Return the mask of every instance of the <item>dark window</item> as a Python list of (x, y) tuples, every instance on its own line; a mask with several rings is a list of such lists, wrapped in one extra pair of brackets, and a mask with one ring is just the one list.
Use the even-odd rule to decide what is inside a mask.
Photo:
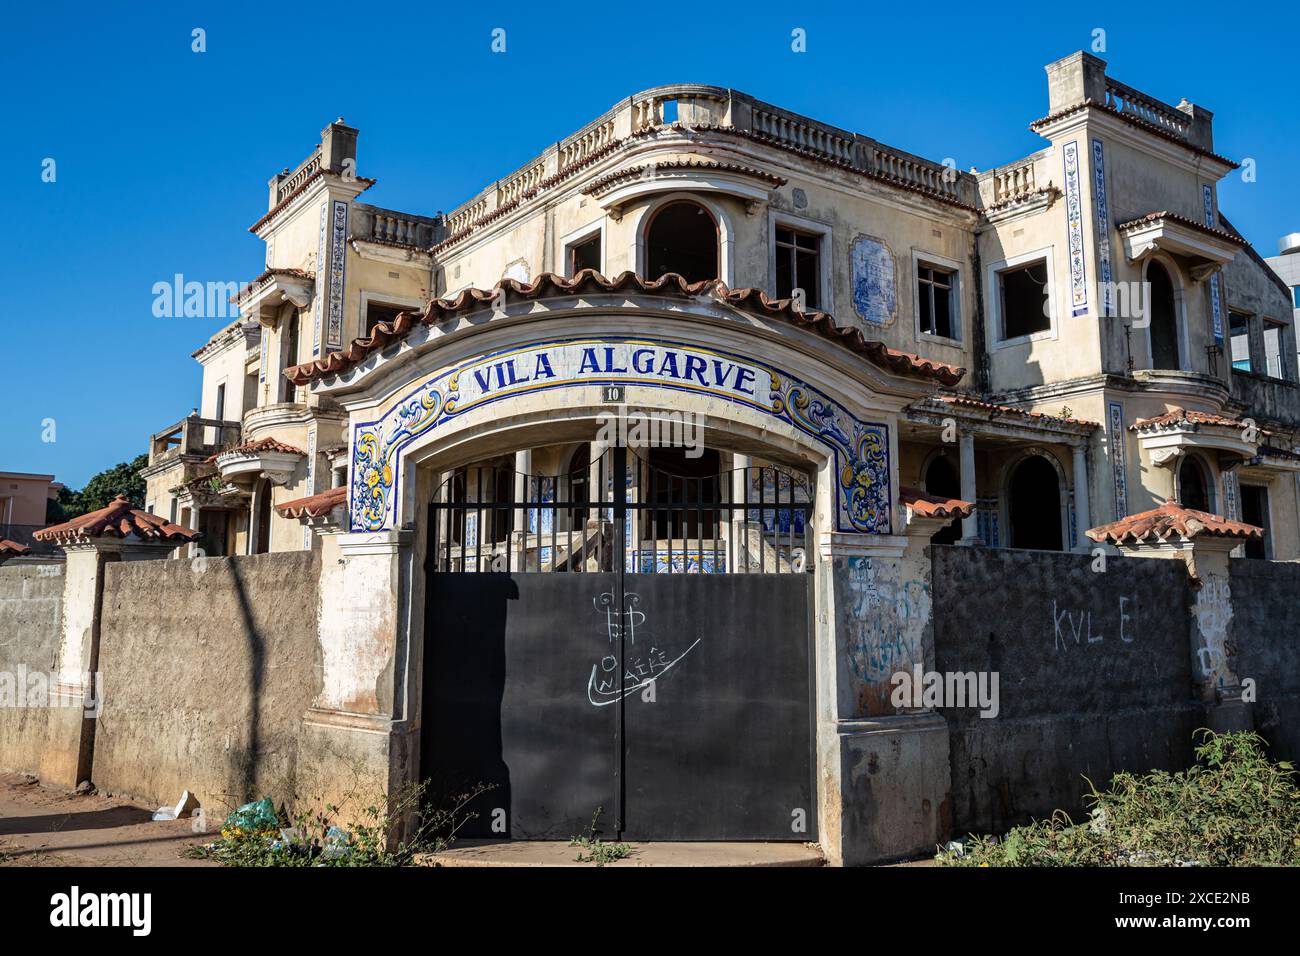
[(1165, 267), (1153, 261), (1148, 267), (1147, 276), (1149, 287), (1147, 307), (1148, 313), (1152, 368), (1159, 369), (1180, 369), (1173, 283)]
[(1186, 508), (1210, 513), (1211, 509), (1208, 483), (1204, 469), (1194, 457), (1185, 457), (1180, 466), (1178, 474), (1178, 500)]
[(210, 557), (226, 556), (228, 552), (228, 534), (229, 512), (222, 510), (202, 510), (199, 514), (199, 525), (198, 529), (202, 534), (202, 548), (205, 554)]
[[(569, 461), (568, 470), (569, 502), (584, 504), (590, 500), (591, 443), (583, 443), (575, 449)], [(575, 529), (581, 529), (585, 527), (588, 516), (587, 508), (573, 508), (570, 513), (571, 527)]]
[(1263, 559), (1267, 557), (1265, 545), (1269, 529), (1268, 524), (1268, 494), (1265, 486), (1241, 485), (1240, 490), (1242, 509), (1242, 522), (1262, 528), (1265, 532), (1265, 540), (1251, 539), (1245, 543), (1245, 557), (1255, 559)]
[(601, 268), (601, 234), (598, 232), (590, 237), (568, 247), (568, 275), (573, 276), (585, 269), (590, 269), (599, 272)]
[[(288, 366), (298, 365), (298, 359), (300, 336), (300, 327), (301, 313), (296, 311), (288, 318), (286, 353)], [(298, 389), (296, 385), (286, 382), (285, 402), (293, 402), (297, 400)]]
[[(941, 456), (935, 458), (927, 468), (924, 481), (926, 492), (935, 496), (954, 499), (960, 498), (960, 480), (957, 470), (947, 457)], [(930, 537), (931, 542), (937, 544), (951, 544), (957, 541), (961, 532), (961, 519), (956, 519)]]
[(272, 486), (268, 480), (263, 479), (258, 487), (256, 516), (257, 526), (253, 554), (264, 554), (270, 552), (270, 539), (272, 508)]
[(1040, 260), (1031, 264), (1007, 270), (999, 274), (1001, 293), (1003, 339), (1008, 340), (1049, 330), (1050, 324), (1046, 260)]
[(676, 273), (690, 282), (719, 278), (718, 228), (711, 215), (699, 204), (687, 200), (668, 203), (655, 214), (646, 234), (647, 279), (657, 279), (668, 273)]
[(1270, 377), (1278, 379), (1287, 379), (1284, 345), (1285, 337), (1285, 325), (1271, 321), (1265, 320), (1263, 328), (1263, 334), (1266, 368), (1266, 374)]
[(791, 298), (795, 288), (803, 289), (806, 307), (812, 309), (819, 308), (820, 264), (821, 236), (779, 226), (775, 231), (776, 258), (776, 294), (778, 298)]
[(1244, 371), (1251, 371), (1251, 364), (1249, 334), (1249, 326), (1250, 316), (1236, 311), (1229, 313), (1230, 333), (1231, 365), (1233, 369)]
[(224, 420), (225, 406), (225, 391), (226, 387), (224, 383), (218, 386), (216, 395), (215, 416), (216, 420)]
[(920, 320), (920, 331), (925, 334), (954, 339), (960, 339), (960, 333), (955, 321), (955, 300), (957, 285), (956, 272), (918, 263), (917, 290)]
[[(670, 507), (666, 511), (640, 512), (640, 533), (635, 540), (646, 540), (652, 537), (663, 543), (674, 538), (682, 548), (687, 541), (694, 547), (696, 542), (711, 541), (715, 535), (715, 518), (719, 513), (707, 506), (722, 502), (723, 488), (718, 451), (707, 450), (697, 458), (688, 457), (684, 449), (651, 448), (647, 462), (631, 466), (639, 469), (638, 483), (648, 503)], [(692, 508), (671, 507), (690, 504)]]
[(1022, 461), (1014, 471), (1009, 487), (1010, 547), (1017, 548), (1062, 551), (1062, 537), (1059, 485), (1057, 472), (1045, 458), (1035, 455)]
[(372, 333), (375, 326), (382, 322), (391, 324), (402, 311), (410, 311), (406, 307), (373, 301), (368, 301), (366, 311), (365, 336), (369, 337)]

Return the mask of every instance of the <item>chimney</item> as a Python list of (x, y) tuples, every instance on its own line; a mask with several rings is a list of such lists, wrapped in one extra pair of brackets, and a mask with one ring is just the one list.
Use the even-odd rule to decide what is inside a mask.
[(1106, 62), (1082, 50), (1045, 66), (1048, 75), (1049, 95), (1049, 115), (1087, 101), (1103, 105), (1106, 101), (1106, 86), (1105, 82)]
[(351, 160), (351, 170), (355, 173), (356, 148), (359, 130), (346, 125), (341, 116), (322, 130), (321, 137), (322, 168), (338, 173), (343, 170), (345, 161)]

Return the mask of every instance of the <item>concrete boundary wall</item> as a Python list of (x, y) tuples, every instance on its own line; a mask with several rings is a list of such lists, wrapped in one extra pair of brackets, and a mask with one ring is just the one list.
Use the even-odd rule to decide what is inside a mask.
[[(43, 759), (67, 736), (58, 719), (67, 715), (54, 712), (49, 708), (27, 698), (33, 680), (45, 685), (56, 668), (61, 637), (61, 618), (65, 573), (64, 563), (55, 561), (28, 562), (20, 561), (0, 565), (0, 680), (9, 682), (0, 688), (0, 769), (41, 774)], [(81, 718), (76, 708), (70, 715), (75, 723)]]
[(317, 634), (320, 563), (316, 553), (290, 552), (244, 557), (110, 563), (105, 572), (99, 663), (104, 677), (102, 717), (96, 722), (92, 776), (99, 789), (133, 796), (156, 804), (173, 803), (186, 788), (213, 817), (251, 797), (294, 792), (301, 720), (318, 692), (321, 672)]
[(1241, 559), (1230, 561), (1234, 640), (1237, 672), (1243, 681), (1253, 681), (1255, 728), (1268, 742), (1273, 759), (1297, 761), (1300, 757), (1300, 564)]
[(1205, 723), (1205, 707), (1193, 699), (1193, 673), (1188, 630), (1192, 588), (1183, 561), (1109, 557), (1105, 572), (1094, 571), (1091, 555), (936, 546), (932, 548), (937, 670), (998, 672), (1000, 710), (996, 718), (981, 718), (974, 709), (943, 709), (949, 726), (952, 832), (998, 833), (1059, 808), (1078, 814), (1090, 779), (1101, 790), (1115, 771), (1184, 767), (1192, 760), (1192, 732)]

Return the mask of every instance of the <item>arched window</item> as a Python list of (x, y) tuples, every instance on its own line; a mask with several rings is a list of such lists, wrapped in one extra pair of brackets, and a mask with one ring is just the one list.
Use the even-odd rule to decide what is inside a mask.
[[(947, 498), (960, 498), (960, 479), (956, 469), (946, 456), (938, 455), (931, 462), (927, 468), (924, 477), (925, 491), (931, 495)], [(961, 519), (954, 519), (951, 523), (938, 531), (931, 538), (931, 542), (937, 544), (953, 544), (959, 539), (961, 532)]]
[(1212, 513), (1212, 505), (1209, 492), (1209, 479), (1203, 464), (1193, 454), (1183, 457), (1178, 470), (1178, 478), (1177, 499), (1185, 508)]
[(677, 273), (690, 282), (719, 278), (719, 233), (717, 224), (711, 214), (700, 204), (687, 200), (678, 200), (666, 204), (654, 213), (645, 233), (646, 279), (657, 279), (668, 273)]
[(1062, 551), (1061, 505), (1058, 473), (1049, 461), (1041, 455), (1030, 455), (1016, 466), (1008, 486), (1009, 503), (1010, 547), (1017, 548)]
[(1151, 262), (1146, 270), (1149, 287), (1148, 310), (1152, 368), (1178, 370), (1180, 366), (1175, 294), (1173, 282), (1166, 268), (1158, 262)]

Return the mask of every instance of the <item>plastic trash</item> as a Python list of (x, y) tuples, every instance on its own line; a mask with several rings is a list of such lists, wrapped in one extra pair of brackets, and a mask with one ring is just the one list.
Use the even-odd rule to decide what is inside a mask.
[(184, 816), (187, 808), (193, 800), (189, 791), (185, 789), (175, 807), (167, 806), (160, 807), (152, 816), (152, 821), (162, 821), (175, 820)]
[(262, 799), (239, 807), (230, 814), (223, 825), (223, 831), (236, 831), (244, 833), (255, 833), (276, 830), (281, 826), (272, 800), (268, 796)]
[(351, 841), (352, 835), (336, 826), (330, 826), (326, 833), (324, 846), (321, 852), (322, 858), (332, 860), (346, 858), (352, 851)]

